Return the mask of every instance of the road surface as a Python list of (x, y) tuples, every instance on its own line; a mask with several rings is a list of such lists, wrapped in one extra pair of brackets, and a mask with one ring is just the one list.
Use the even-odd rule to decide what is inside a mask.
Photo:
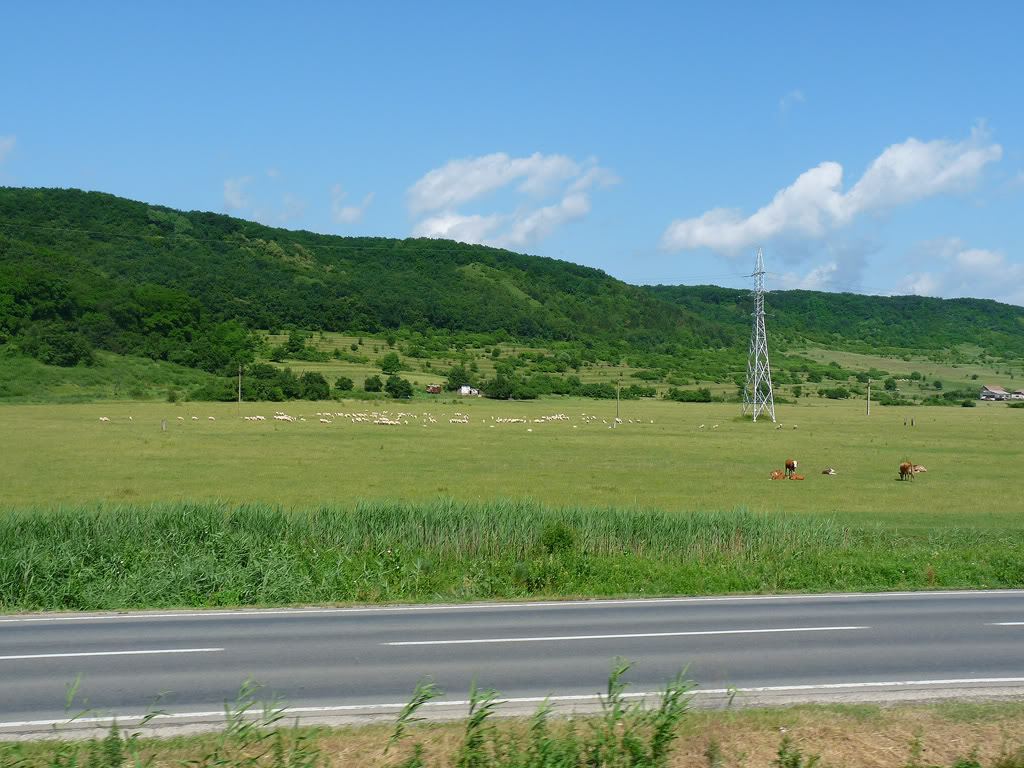
[(430, 675), (447, 696), (427, 713), (462, 713), (471, 682), (497, 690), (516, 707), (531, 710), (549, 694), (562, 706), (593, 707), (617, 655), (635, 663), (627, 676), (632, 693), (656, 692), (683, 667), (700, 688), (698, 699), (739, 691), (742, 703), (844, 696), (876, 701), (897, 695), (1018, 694), (1024, 692), (1024, 591), (952, 592), (769, 596), (427, 606), (136, 613), (132, 614), (0, 616), (0, 735), (47, 730), (66, 719), (65, 686), (80, 680), (70, 714), (89, 707), (80, 725), (116, 715), (124, 723), (145, 712), (162, 692), (158, 707), (171, 715), (158, 720), (178, 725), (221, 721), (225, 700), (233, 700), (244, 680), (264, 684), (262, 696), (275, 696), (305, 721), (344, 721), (366, 715), (391, 715), (409, 696), (419, 678)]

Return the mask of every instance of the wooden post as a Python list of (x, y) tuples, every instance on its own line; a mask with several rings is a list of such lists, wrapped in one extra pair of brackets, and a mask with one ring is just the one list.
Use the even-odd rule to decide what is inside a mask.
[(870, 410), (871, 382), (870, 377), (868, 381), (867, 392), (867, 396), (866, 415), (870, 416)]

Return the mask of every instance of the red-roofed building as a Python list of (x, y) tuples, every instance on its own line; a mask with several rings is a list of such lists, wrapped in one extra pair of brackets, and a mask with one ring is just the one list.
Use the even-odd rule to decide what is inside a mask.
[(1010, 399), (1011, 395), (1006, 390), (999, 386), (994, 385), (992, 386), (983, 386), (980, 393), (980, 400), (1005, 400)]

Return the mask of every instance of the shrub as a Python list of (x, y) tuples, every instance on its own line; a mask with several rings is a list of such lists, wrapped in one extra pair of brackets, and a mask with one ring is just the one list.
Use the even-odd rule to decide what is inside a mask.
[(664, 395), (664, 399), (680, 402), (712, 402), (712, 397), (710, 388), (701, 388), (694, 390), (685, 390), (672, 387)]
[(364, 380), (364, 390), (367, 392), (381, 392), (383, 388), (383, 383), (380, 377), (376, 375), (368, 377)]
[(350, 391), (354, 389), (354, 381), (350, 378), (345, 376), (341, 376), (336, 379), (335, 388), (340, 391)]
[(396, 375), (392, 375), (388, 379), (384, 389), (395, 399), (403, 397), (411, 397), (413, 393), (412, 386), (410, 382)]
[(383, 373), (390, 374), (396, 374), (401, 368), (401, 363), (400, 359), (396, 353), (391, 352), (381, 358), (377, 363)]
[(329, 398), (330, 392), (329, 384), (321, 373), (310, 371), (306, 371), (299, 379), (302, 399), (311, 400), (325, 400)]
[(961, 407), (976, 407), (976, 401), (973, 399), (967, 398), (961, 401)]

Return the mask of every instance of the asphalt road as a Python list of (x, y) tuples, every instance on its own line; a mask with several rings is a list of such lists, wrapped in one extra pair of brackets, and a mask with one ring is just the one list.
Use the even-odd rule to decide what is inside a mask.
[(451, 701), (465, 700), (473, 680), (531, 709), (548, 694), (565, 703), (584, 703), (604, 687), (615, 656), (635, 662), (627, 677), (632, 692), (655, 692), (682, 669), (705, 691), (745, 690), (741, 697), (775, 694), (847, 692), (869, 699), (897, 689), (920, 691), (1024, 689), (1024, 591), (669, 599), (346, 609), (322, 609), (0, 617), (0, 734), (41, 727), (65, 719), (65, 686), (80, 679), (71, 714), (88, 707), (88, 719), (115, 715), (124, 720), (144, 712), (162, 692), (159, 704), (178, 723), (215, 718), (247, 679), (264, 684), (264, 695), (278, 696), (306, 720), (315, 715), (390, 712), (407, 700), (419, 678), (430, 675)]

